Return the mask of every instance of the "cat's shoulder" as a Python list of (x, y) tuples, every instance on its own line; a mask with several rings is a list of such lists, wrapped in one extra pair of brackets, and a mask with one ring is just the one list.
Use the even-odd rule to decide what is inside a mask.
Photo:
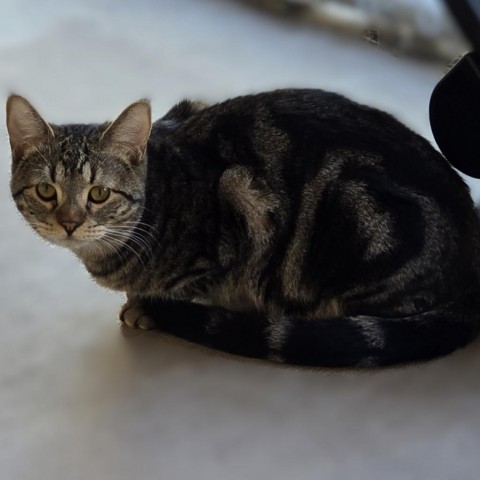
[(193, 115), (203, 110), (209, 106), (206, 102), (200, 101), (195, 101), (184, 99), (173, 106), (161, 119), (163, 121), (168, 121), (181, 122), (189, 118)]
[(196, 114), (209, 106), (207, 103), (200, 101), (195, 101), (184, 99), (176, 104), (162, 117), (153, 123), (152, 130), (154, 137), (160, 138), (174, 131), (186, 121)]

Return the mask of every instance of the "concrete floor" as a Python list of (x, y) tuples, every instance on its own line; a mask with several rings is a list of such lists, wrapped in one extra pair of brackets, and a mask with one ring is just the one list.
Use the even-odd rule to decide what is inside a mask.
[[(353, 374), (283, 369), (226, 356), (166, 340), (154, 333), (135, 332), (125, 335), (116, 325), (116, 313), (123, 299), (96, 286), (68, 253), (43, 244), (22, 222), (8, 195), (9, 153), (5, 134), (0, 137), (0, 211), (1, 225), (0, 274), (1, 329), (0, 348), (0, 479), (13, 480), (227, 479), (232, 480), (281, 479), (342, 480), (351, 479), (477, 479), (480, 462), (480, 342), (440, 361), (405, 369)], [(185, 95), (210, 100), (281, 86), (314, 86), (335, 90), (392, 112), (415, 129), (429, 137), (427, 107), (430, 91), (442, 74), (442, 69), (395, 57), (379, 48), (273, 20), (224, 0), (103, 0), (76, 2), (5, 0), (0, 1), (0, 92), (3, 101), (11, 90), (27, 96), (51, 122), (100, 121), (111, 118), (136, 97), (151, 96), (156, 116)]]

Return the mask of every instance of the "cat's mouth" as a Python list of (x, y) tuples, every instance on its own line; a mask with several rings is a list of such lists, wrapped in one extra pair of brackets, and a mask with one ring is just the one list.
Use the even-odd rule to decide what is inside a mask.
[(86, 235), (79, 234), (75, 233), (63, 235), (54, 239), (54, 243), (61, 247), (66, 248), (81, 256), (90, 255), (98, 255), (102, 256), (106, 254), (110, 254), (118, 249), (124, 242), (114, 238), (111, 239), (103, 232), (96, 235), (89, 233)]
[(50, 242), (61, 247), (76, 251), (90, 247), (90, 249), (98, 238), (96, 237), (94, 238), (90, 237), (86, 238), (83, 236), (76, 233), (70, 234), (58, 234), (54, 235), (44, 234), (45, 239)]

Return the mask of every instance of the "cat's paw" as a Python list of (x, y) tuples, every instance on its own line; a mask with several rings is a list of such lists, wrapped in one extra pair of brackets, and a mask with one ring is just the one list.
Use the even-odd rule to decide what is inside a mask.
[(144, 312), (140, 303), (127, 301), (122, 307), (119, 315), (119, 319), (121, 323), (126, 325), (132, 328), (138, 328), (146, 330), (155, 329), (155, 323), (152, 318)]

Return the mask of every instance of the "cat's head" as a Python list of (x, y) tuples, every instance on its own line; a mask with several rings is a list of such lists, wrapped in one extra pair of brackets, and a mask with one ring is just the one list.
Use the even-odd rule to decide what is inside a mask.
[(151, 128), (151, 115), (149, 103), (143, 99), (126, 108), (114, 122), (97, 125), (55, 125), (47, 123), (30, 104), (26, 99), (13, 94), (7, 101), (7, 125), (12, 153), (12, 167), (11, 190), (18, 209), (33, 229), (49, 242), (69, 248), (78, 254), (105, 253), (121, 245), (128, 238), (142, 214), (146, 168), (146, 147)]

